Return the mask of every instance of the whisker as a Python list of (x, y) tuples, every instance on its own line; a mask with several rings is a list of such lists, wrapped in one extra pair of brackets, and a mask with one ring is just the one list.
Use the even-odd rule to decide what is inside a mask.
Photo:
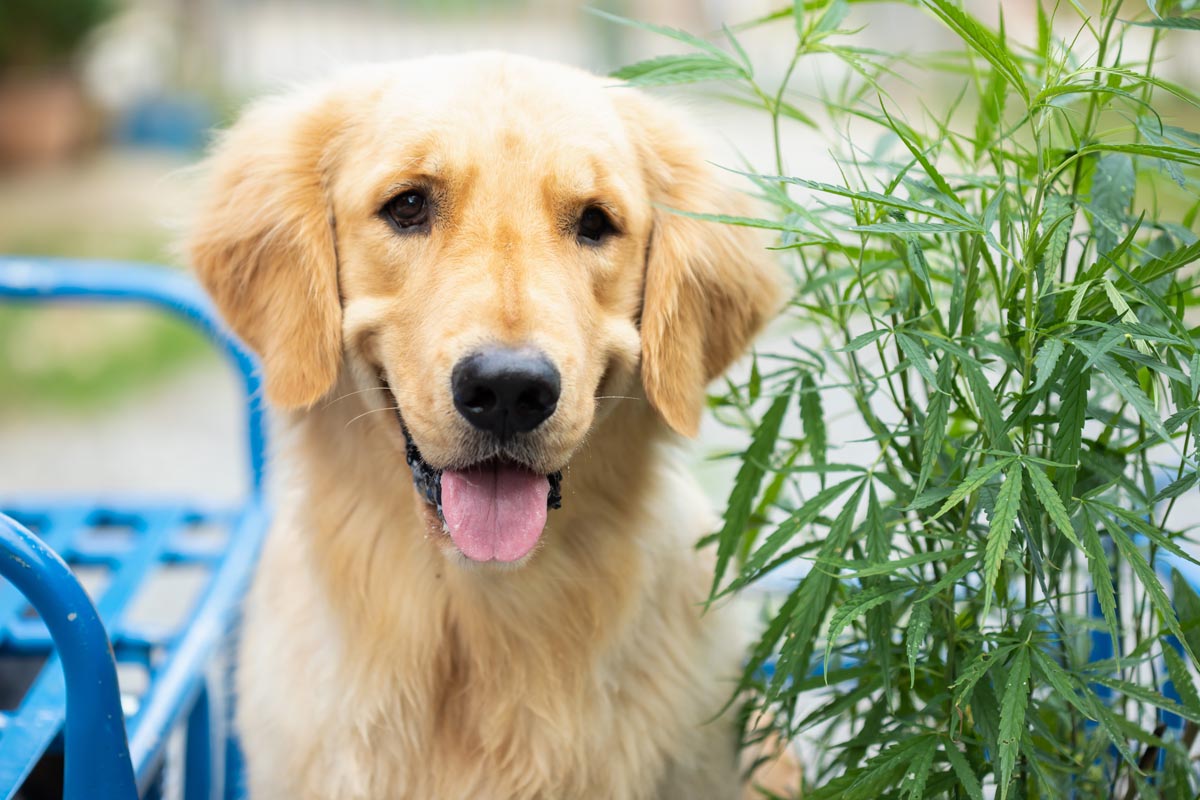
[(377, 386), (375, 387), (371, 387), (346, 393), (335, 398), (329, 400), (321, 407), (326, 408), (332, 404), (355, 395), (371, 391), (387, 391), (387, 388), (382, 386)]
[(395, 406), (376, 409), (371, 409), (356, 416), (347, 422), (344, 427), (344, 430), (348, 428), (352, 423), (372, 413), (376, 413), (382, 411), (399, 411), (400, 409)]
[(595, 400), (614, 399), (637, 400), (643, 399), (638, 397), (624, 396), (617, 396), (596, 396)]

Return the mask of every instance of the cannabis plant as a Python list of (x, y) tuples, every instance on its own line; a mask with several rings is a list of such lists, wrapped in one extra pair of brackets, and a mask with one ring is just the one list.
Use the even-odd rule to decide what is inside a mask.
[[(711, 401), (720, 418), (750, 431), (720, 529), (709, 539), (719, 558), (714, 603), (795, 561), (809, 572), (771, 606), (735, 697), (751, 696), (748, 733), (800, 744), (807, 798), (1004, 798), (1196, 797), (1200, 771), (1190, 752), (1200, 719), (1195, 669), (1200, 651), (1200, 599), (1178, 571), (1197, 563), (1178, 511), (1197, 505), (1200, 369), (1195, 224), (1200, 202), (1200, 136), (1186, 127), (1200, 118), (1197, 92), (1160, 76), (1160, 57), (1200, 47), (1196, 2), (1033, 2), (1037, 32), (1023, 42), (950, 0), (914, 0), (907, 11), (926, 13), (952, 33), (957, 46), (935, 54), (882, 53), (859, 45), (857, 28), (880, 4), (798, 0), (795, 6), (707, 38), (633, 22), (682, 42), (688, 51), (624, 67), (614, 76), (642, 86), (703, 82), (743, 105), (760, 106), (776, 140), (776, 164), (735, 165), (776, 213), (757, 218), (711, 217), (711, 222), (771, 228), (796, 285), (775, 336), (760, 347), (748, 378)], [(788, 126), (798, 123), (820, 131), (842, 178), (830, 184), (785, 165)], [(764, 82), (740, 40), (751, 27), (790, 26), (792, 48), (783, 77)], [(801, 96), (789, 83), (814, 58), (843, 61), (849, 78), (816, 98)]]

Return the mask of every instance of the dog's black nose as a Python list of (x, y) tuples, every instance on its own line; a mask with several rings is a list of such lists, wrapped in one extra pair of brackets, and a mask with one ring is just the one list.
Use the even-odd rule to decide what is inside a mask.
[(475, 427), (503, 438), (533, 430), (554, 413), (560, 394), (560, 375), (552, 362), (537, 350), (493, 347), (475, 352), (460, 360), (453, 369), (451, 379), (453, 398), (457, 411)]

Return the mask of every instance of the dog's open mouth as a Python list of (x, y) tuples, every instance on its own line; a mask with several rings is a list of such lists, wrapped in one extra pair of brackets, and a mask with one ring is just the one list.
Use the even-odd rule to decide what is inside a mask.
[(472, 560), (509, 562), (521, 560), (534, 549), (545, 527), (548, 509), (561, 507), (561, 473), (539, 474), (518, 463), (501, 458), (494, 458), (463, 469), (437, 470), (425, 461), (406, 428), (402, 428), (406, 439), (406, 460), (411, 469), (415, 486), (424, 499), (435, 508), (449, 535), (462, 554)]

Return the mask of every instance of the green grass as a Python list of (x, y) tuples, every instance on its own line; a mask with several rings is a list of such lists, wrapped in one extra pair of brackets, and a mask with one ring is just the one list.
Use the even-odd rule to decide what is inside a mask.
[[(717, 84), (722, 94), (762, 109), (776, 142), (775, 162), (742, 172), (775, 214), (749, 223), (779, 231), (777, 247), (796, 284), (784, 321), (791, 340), (759, 348), (750, 380), (711, 400), (718, 417), (750, 435), (716, 540), (719, 573), (714, 596), (739, 591), (789, 561), (808, 561), (813, 571), (773, 606), (738, 689), (784, 741), (802, 737), (817, 752), (805, 769), (804, 798), (1184, 798), (1198, 796), (1200, 769), (1189, 751), (1200, 728), (1196, 656), (1200, 654), (1200, 597), (1176, 579), (1173, 604), (1150, 566), (1163, 552), (1196, 563), (1176, 510), (1200, 501), (1200, 329), (1196, 328), (1200, 146), (1197, 87), (1174, 84), (1158, 74), (1164, 48), (1200, 47), (1194, 2), (1039, 4), (1035, 35), (1023, 42), (947, 0), (891, 3), (919, 10), (955, 36), (958, 46), (932, 55), (881, 53), (861, 46), (856, 27), (882, 2), (803, 2), (710, 39), (637, 23), (690, 46), (690, 52), (629, 65), (614, 74), (635, 85)], [(818, 131), (836, 157), (840, 180), (825, 184), (785, 170), (788, 124)], [(793, 34), (783, 81), (766, 84), (738, 37), (762, 25), (786, 26)], [(793, 70), (811, 59), (839, 60), (850, 76), (813, 99), (792, 91)], [(1120, 657), (1090, 664), (1092, 633), (1113, 637)], [(1162, 709), (1184, 718), (1181, 736), (1156, 726)], [(1097, 620), (1088, 613), (1092, 586), (1103, 611)], [(861, 431), (863, 443), (838, 439), (847, 429)], [(776, 666), (769, 680), (758, 671), (769, 658)], [(1168, 677), (1183, 699), (1165, 697)]]
[[(130, 307), (91, 309), (77, 305), (40, 305), (0, 304), (0, 410), (93, 412), (102, 410), (194, 363), (209, 350), (204, 338), (185, 323), (161, 313)], [(0, 236), (0, 251), (11, 254), (122, 259), (160, 263), (165, 260), (167, 234), (155, 231), (90, 229), (84, 226), (48, 226), (7, 232)]]
[[(0, 338), (5, 352), (0, 353), (0, 409), (19, 409), (89, 411), (100, 410), (192, 364), (209, 349), (205, 339), (186, 324), (157, 312), (121, 310), (86, 310), (75, 308), (68, 312), (16, 307), (0, 309)], [(52, 324), (68, 327), (66, 333), (60, 330), (50, 343), (36, 332)], [(123, 332), (119, 336), (112, 332), (116, 326)], [(118, 319), (129, 324), (113, 325)], [(91, 340), (85, 348), (79, 344)]]

